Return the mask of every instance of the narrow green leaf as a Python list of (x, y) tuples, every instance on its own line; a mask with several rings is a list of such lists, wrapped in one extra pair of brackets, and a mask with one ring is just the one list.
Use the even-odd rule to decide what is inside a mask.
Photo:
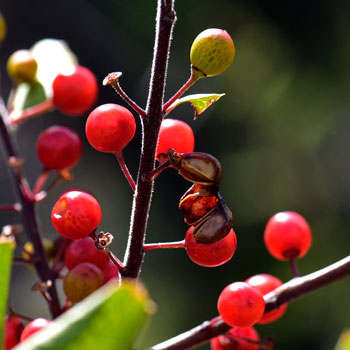
[(139, 284), (129, 281), (125, 281), (120, 288), (116, 283), (111, 283), (101, 288), (81, 302), (77, 304), (58, 318), (50, 325), (13, 349), (14, 350), (76, 350), (80, 349), (89, 350), (109, 350), (113, 349), (120, 350), (131, 350), (134, 339), (145, 319), (147, 315), (151, 314), (154, 309), (153, 304), (149, 298), (145, 289)]
[(195, 94), (186, 96), (178, 99), (172, 104), (168, 107), (167, 112), (169, 112), (179, 105), (186, 102), (190, 102), (195, 110), (195, 115), (194, 119), (196, 119), (198, 115), (202, 114), (205, 110), (211, 106), (214, 102), (218, 101), (221, 97), (225, 95), (226, 94), (217, 94), (213, 93), (215, 94)]
[(335, 350), (350, 350), (350, 327), (349, 329), (345, 329), (342, 333), (339, 339), (335, 348)]
[(15, 246), (13, 239), (8, 237), (0, 236), (0, 348), (2, 348), (3, 340), (3, 331), (4, 317), (6, 313), (7, 305), (7, 301), (9, 289), (12, 258)]

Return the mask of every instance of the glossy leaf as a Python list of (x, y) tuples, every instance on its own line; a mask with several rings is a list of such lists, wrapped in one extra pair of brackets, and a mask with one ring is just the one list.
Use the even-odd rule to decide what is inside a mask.
[(48, 327), (37, 333), (21, 344), (14, 348), (14, 350), (75, 350), (79, 349), (90, 350), (111, 350), (109, 349), (131, 350), (134, 339), (146, 317), (154, 311), (154, 305), (150, 300), (146, 291), (141, 285), (134, 282), (124, 281), (121, 287), (118, 287), (117, 283), (112, 282), (101, 288), (63, 314), (53, 322)]
[(339, 339), (335, 348), (335, 350), (350, 350), (350, 327), (349, 329), (345, 329), (342, 333)]
[(195, 119), (201, 114), (215, 102), (219, 100), (221, 97), (225, 95), (226, 94), (217, 94), (213, 93), (215, 94), (195, 94), (186, 96), (178, 99), (172, 104), (168, 107), (166, 112), (169, 112), (181, 104), (187, 102), (191, 103), (195, 111)]
[(7, 307), (7, 301), (9, 289), (12, 258), (15, 246), (13, 239), (1, 236), (0, 237), (0, 344), (3, 344), (3, 326), (4, 326), (3, 322)]

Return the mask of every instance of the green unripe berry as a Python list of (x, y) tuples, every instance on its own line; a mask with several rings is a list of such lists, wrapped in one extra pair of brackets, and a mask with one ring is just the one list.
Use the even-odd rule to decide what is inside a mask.
[(4, 39), (6, 35), (6, 22), (2, 14), (0, 12), (0, 45)]
[(8, 74), (13, 81), (18, 84), (19, 83), (26, 82), (32, 85), (36, 80), (36, 74), (38, 66), (36, 61), (32, 54), (29, 50), (23, 50), (19, 50), (14, 52), (9, 58), (7, 62), (7, 70)]
[(95, 265), (87, 262), (84, 262), (77, 265), (68, 273), (64, 279), (63, 285), (64, 291), (66, 295), (68, 300), (72, 302), (73, 304), (82, 300), (102, 285), (104, 280), (104, 276), (102, 270)]
[(235, 48), (231, 37), (225, 30), (213, 28), (210, 28), (200, 33), (195, 39), (192, 45), (190, 55), (191, 62), (194, 67), (208, 77), (219, 75), (225, 71), (231, 64), (235, 56)]

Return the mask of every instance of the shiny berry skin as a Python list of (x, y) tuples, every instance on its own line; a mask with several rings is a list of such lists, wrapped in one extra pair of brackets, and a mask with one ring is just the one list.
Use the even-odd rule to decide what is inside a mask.
[(171, 119), (167, 118), (162, 121), (159, 133), (158, 146), (157, 145), (156, 156), (157, 160), (160, 160), (159, 154), (166, 154), (168, 151), (168, 149), (172, 149), (179, 153), (188, 153), (193, 152), (195, 143), (194, 136), (192, 129), (188, 124), (180, 120)]
[(101, 105), (93, 110), (89, 115), (86, 124), (86, 129), (85, 129), (87, 138), (92, 147), (101, 152), (114, 153), (120, 153), (123, 149), (133, 138), (136, 130), (136, 123), (133, 114), (127, 109), (119, 105), (110, 103), (108, 104)]
[(15, 83), (19, 83), (26, 82), (30, 84), (34, 83), (36, 79), (36, 74), (38, 65), (30, 50), (26, 50), (22, 49), (24, 50), (19, 50), (14, 52), (9, 58), (7, 62), (7, 71), (9, 76)]
[(51, 213), (51, 220), (54, 227), (62, 236), (73, 240), (83, 238), (87, 236), (96, 229), (100, 222), (102, 217), (102, 214), (100, 206), (96, 199), (91, 195), (85, 192), (76, 190), (72, 190), (64, 193), (57, 201), (54, 206)]
[(119, 280), (119, 271), (117, 266), (111, 261), (109, 261), (109, 262), (103, 271), (104, 278), (103, 283), (104, 284), (108, 282), (113, 279), (118, 280)]
[(68, 300), (74, 303), (78, 302), (82, 300), (90, 294), (101, 286), (102, 286), (104, 278), (102, 270), (95, 265), (87, 262), (84, 262), (77, 265), (68, 273), (64, 279), (63, 284), (63, 288)]
[[(263, 296), (267, 294), (283, 284), (277, 277), (267, 274), (259, 274), (251, 277), (246, 280), (247, 283), (258, 289)], [(285, 312), (287, 308), (287, 304), (283, 304), (276, 309), (264, 314), (258, 323), (261, 324), (265, 324), (273, 322), (281, 317)]]
[(263, 297), (257, 289), (245, 282), (234, 282), (224, 288), (218, 299), (218, 310), (225, 323), (226, 323), (232, 327), (249, 327), (257, 323), (261, 318), (264, 312), (265, 304)]
[(40, 134), (36, 146), (37, 152), (40, 162), (44, 165), (47, 170), (60, 170), (69, 168), (75, 165), (80, 159), (82, 152), (82, 143), (78, 134), (69, 128), (62, 126), (51, 126)]
[(72, 116), (79, 116), (88, 112), (96, 103), (98, 95), (98, 87), (95, 75), (87, 68), (82, 66), (76, 66), (72, 72), (66, 75), (60, 74), (56, 77), (52, 84), (54, 105), (65, 114)]
[(264, 234), (264, 240), (266, 247), (271, 255), (277, 259), (282, 260), (288, 260), (294, 257), (300, 258), (304, 256), (310, 248), (312, 241), (312, 235), (310, 227), (304, 218), (298, 213), (290, 211), (286, 211), (284, 212), (280, 212), (271, 217), (266, 226)]
[(9, 350), (16, 346), (20, 341), (21, 334), (24, 328), (24, 326), (20, 318), (19, 318), (15, 316), (10, 317), (6, 314), (4, 325), (4, 350)]
[(218, 241), (214, 243), (208, 244), (198, 243), (195, 239), (192, 233), (194, 228), (192, 225), (188, 230), (186, 234), (185, 243), (185, 247), (188, 255), (191, 260), (195, 263), (201, 266), (208, 267), (214, 267), (222, 265), (229, 261), (235, 253), (237, 245), (237, 240), (236, 235), (233, 229), (225, 237)]
[(259, 342), (260, 338), (255, 328), (251, 327), (247, 327), (245, 328), (232, 328), (227, 332), (223, 335), (216, 337), (211, 340), (211, 350), (259, 350), (259, 344), (254, 344), (250, 342), (239, 338), (243, 338), (248, 339), (255, 342)]
[(21, 335), (20, 342), (21, 340), (21, 342), (29, 337), (35, 333), (39, 331), (44, 328), (52, 322), (52, 321), (42, 318), (37, 318), (30, 322), (24, 329)]
[(225, 30), (213, 28), (210, 28), (200, 33), (195, 39), (192, 45), (190, 55), (191, 62), (194, 67), (205, 75), (209, 77), (218, 75), (224, 72), (231, 64), (235, 56), (235, 48), (231, 37)]
[(66, 250), (64, 259), (65, 265), (69, 270), (73, 269), (75, 266), (83, 262), (89, 262), (97, 266), (103, 270), (108, 264), (110, 260), (108, 256), (103, 252), (96, 249), (94, 240), (90, 237), (84, 237), (86, 238), (76, 240), (71, 242)]

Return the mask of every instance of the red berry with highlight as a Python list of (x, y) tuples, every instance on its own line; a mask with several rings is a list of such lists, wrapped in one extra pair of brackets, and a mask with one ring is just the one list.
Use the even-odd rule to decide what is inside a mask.
[(280, 212), (271, 217), (267, 224), (264, 234), (264, 239), (266, 247), (272, 256), (280, 260), (287, 260), (293, 257), (301, 258), (306, 254), (310, 247), (312, 242), (312, 235), (311, 230), (306, 220), (299, 214), (295, 212), (288, 211), (284, 212)]
[(77, 265), (83, 262), (89, 262), (97, 266), (103, 270), (108, 264), (110, 260), (108, 256), (103, 252), (96, 249), (94, 240), (90, 237), (84, 237), (86, 238), (76, 240), (71, 242), (66, 251), (64, 261), (66, 267), (70, 270), (74, 268)]
[(115, 280), (119, 280), (119, 270), (117, 266), (111, 261), (109, 261), (109, 262), (103, 271), (104, 278), (103, 283), (104, 284), (108, 282), (113, 279)]
[[(247, 283), (258, 289), (263, 296), (267, 294), (277, 288), (283, 284), (277, 277), (267, 274), (259, 274), (251, 277), (246, 280)], [(287, 308), (286, 302), (276, 309), (264, 314), (258, 323), (261, 324), (265, 324), (273, 322), (281, 317), (285, 312)]]
[(76, 66), (73, 72), (67, 75), (59, 74), (55, 79), (52, 86), (53, 90), (53, 101), (56, 107), (64, 113), (71, 116), (79, 116), (88, 112), (96, 103), (98, 95), (98, 87), (96, 78), (92, 72), (88, 68), (81, 66)]
[(20, 341), (21, 334), (24, 328), (24, 326), (21, 319), (15, 316), (10, 317), (6, 314), (4, 325), (4, 350), (9, 350), (16, 346)]
[(79, 302), (89, 295), (101, 286), (102, 286), (104, 277), (102, 271), (96, 265), (86, 262), (80, 264), (75, 266), (67, 275), (64, 279), (63, 284), (64, 291), (68, 299), (73, 303)]
[(172, 149), (179, 153), (188, 153), (193, 152), (194, 148), (194, 135), (192, 130), (190, 126), (186, 123), (180, 120), (171, 119), (167, 118), (161, 124), (159, 135), (158, 144), (156, 152), (156, 159), (160, 161), (159, 154), (166, 154), (168, 151), (168, 149)]
[(186, 234), (185, 243), (186, 250), (189, 257), (193, 262), (199, 265), (206, 267), (214, 267), (222, 265), (230, 260), (234, 254), (236, 250), (237, 246), (237, 239), (235, 233), (232, 228), (228, 235), (223, 238), (215, 243), (207, 244), (200, 243), (196, 241), (192, 233), (194, 228), (192, 225), (188, 230)]
[(116, 153), (120, 153), (127, 144), (131, 141), (134, 136), (136, 128), (135, 120), (133, 114), (127, 109), (119, 105), (110, 103), (99, 106), (92, 111), (89, 116), (86, 123), (86, 135), (88, 140), (92, 147), (101, 152)]
[(87, 236), (96, 229), (100, 222), (102, 217), (102, 214), (100, 206), (97, 200), (91, 195), (85, 192), (76, 190), (72, 190), (64, 193), (57, 201), (52, 209), (51, 218), (54, 227), (62, 236), (73, 240), (83, 238)]
[(211, 350), (259, 350), (260, 348), (259, 344), (255, 344), (251, 342), (255, 342), (257, 343), (261, 340), (255, 328), (251, 327), (245, 328), (232, 328), (227, 332), (223, 335), (216, 337), (211, 340)]
[(264, 312), (265, 304), (263, 297), (257, 289), (245, 282), (234, 282), (224, 288), (219, 297), (217, 306), (219, 313), (225, 322), (232, 327), (249, 327), (257, 323), (261, 318)]
[(60, 170), (72, 167), (77, 163), (81, 156), (82, 152), (82, 143), (78, 134), (69, 128), (62, 126), (52, 126), (41, 133), (37, 142), (37, 154), (41, 163), (44, 165), (47, 170)]
[(20, 337), (21, 342), (29, 337), (35, 333), (41, 330), (50, 324), (52, 321), (42, 318), (37, 318), (30, 322), (24, 329), (21, 335), (21, 339)]

